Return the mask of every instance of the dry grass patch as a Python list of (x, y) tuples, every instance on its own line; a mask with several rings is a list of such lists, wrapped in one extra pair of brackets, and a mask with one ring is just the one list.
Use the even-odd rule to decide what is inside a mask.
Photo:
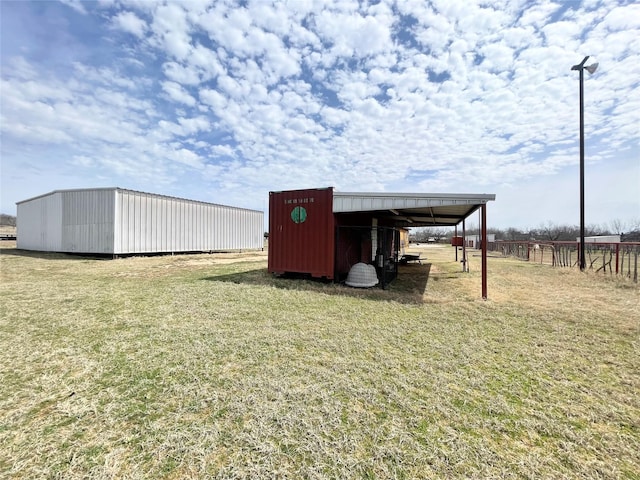
[(265, 257), (229, 262), (219, 254), (137, 258), (109, 261), (54, 255), (16, 255), (14, 250), (1, 252), (0, 360), (0, 476), (15, 478), (358, 478), (537, 477), (634, 478), (640, 470), (640, 363), (639, 290), (635, 285), (619, 280), (502, 259), (490, 259), (489, 301), (481, 301), (479, 271), (462, 274), (450, 248), (425, 250), (430, 266), (409, 266), (388, 291), (350, 289), (334, 284), (274, 278), (267, 274)]

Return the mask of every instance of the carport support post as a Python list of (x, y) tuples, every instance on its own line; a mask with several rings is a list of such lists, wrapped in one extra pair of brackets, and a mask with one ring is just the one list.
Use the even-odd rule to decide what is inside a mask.
[(467, 267), (466, 246), (466, 227), (465, 223), (466, 219), (463, 219), (462, 224), (462, 235), (463, 239), (462, 254), (462, 266), (463, 272), (468, 272)]
[[(458, 261), (458, 247), (456, 244), (455, 249), (455, 258), (456, 264)], [(455, 230), (454, 237), (456, 237), (458, 236), (457, 223), (455, 226)]]
[(485, 301), (487, 298), (487, 241), (486, 218), (486, 203), (481, 206), (481, 230), (482, 228), (481, 239), (482, 244), (481, 247), (481, 261), (482, 265), (481, 269), (482, 281), (482, 297)]

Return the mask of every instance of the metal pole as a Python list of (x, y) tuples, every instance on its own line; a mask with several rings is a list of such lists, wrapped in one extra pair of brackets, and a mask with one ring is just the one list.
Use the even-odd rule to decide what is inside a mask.
[[(579, 90), (580, 112), (580, 237), (579, 254), (580, 270), (583, 271), (586, 269), (586, 264), (584, 240), (584, 226), (585, 222), (584, 209), (584, 103), (583, 84), (585, 64), (590, 56), (585, 56), (581, 63), (572, 67), (571, 70), (579, 70)], [(593, 73), (597, 67), (597, 64), (587, 67), (590, 73)]]
[(466, 224), (465, 226), (466, 219), (463, 219), (462, 224), (462, 235), (463, 239), (462, 256), (462, 262), (463, 272), (468, 272), (467, 258), (466, 253)]
[(580, 97), (580, 270), (583, 271), (586, 269), (585, 246), (585, 219), (584, 190), (584, 179), (585, 175), (584, 168), (584, 102), (583, 84), (584, 72), (584, 65), (579, 71)]
[[(478, 212), (479, 215), (478, 218), (479, 223), (478, 230), (477, 234), (478, 242), (481, 242), (482, 240), (481, 230), (482, 218), (482, 213), (480, 209)], [(477, 246), (476, 247), (477, 249)]]
[(486, 204), (481, 205), (481, 225), (482, 223), (481, 232), (481, 242), (482, 261), (481, 259), (482, 267), (482, 273), (481, 271), (482, 279), (482, 297), (485, 301), (487, 298), (487, 240), (486, 217)]
[[(456, 244), (455, 249), (455, 258), (456, 264), (458, 261), (458, 247)], [(455, 225), (454, 239), (455, 238), (457, 238), (458, 234), (457, 225)]]

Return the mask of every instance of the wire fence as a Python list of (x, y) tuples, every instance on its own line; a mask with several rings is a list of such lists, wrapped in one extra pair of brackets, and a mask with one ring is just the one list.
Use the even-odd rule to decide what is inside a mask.
[[(489, 251), (498, 252), (505, 256), (511, 256), (532, 262), (549, 265), (555, 267), (579, 268), (579, 242), (563, 241), (540, 242), (526, 241), (490, 241), (487, 246)], [(638, 258), (640, 254), (640, 242), (619, 242), (615, 243), (585, 243), (585, 261), (587, 269), (608, 274), (625, 276), (638, 283)]]

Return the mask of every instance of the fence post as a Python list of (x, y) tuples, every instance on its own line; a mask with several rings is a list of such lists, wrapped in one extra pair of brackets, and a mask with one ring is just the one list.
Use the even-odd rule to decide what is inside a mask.
[(619, 272), (619, 251), (620, 243), (616, 243), (616, 276)]

